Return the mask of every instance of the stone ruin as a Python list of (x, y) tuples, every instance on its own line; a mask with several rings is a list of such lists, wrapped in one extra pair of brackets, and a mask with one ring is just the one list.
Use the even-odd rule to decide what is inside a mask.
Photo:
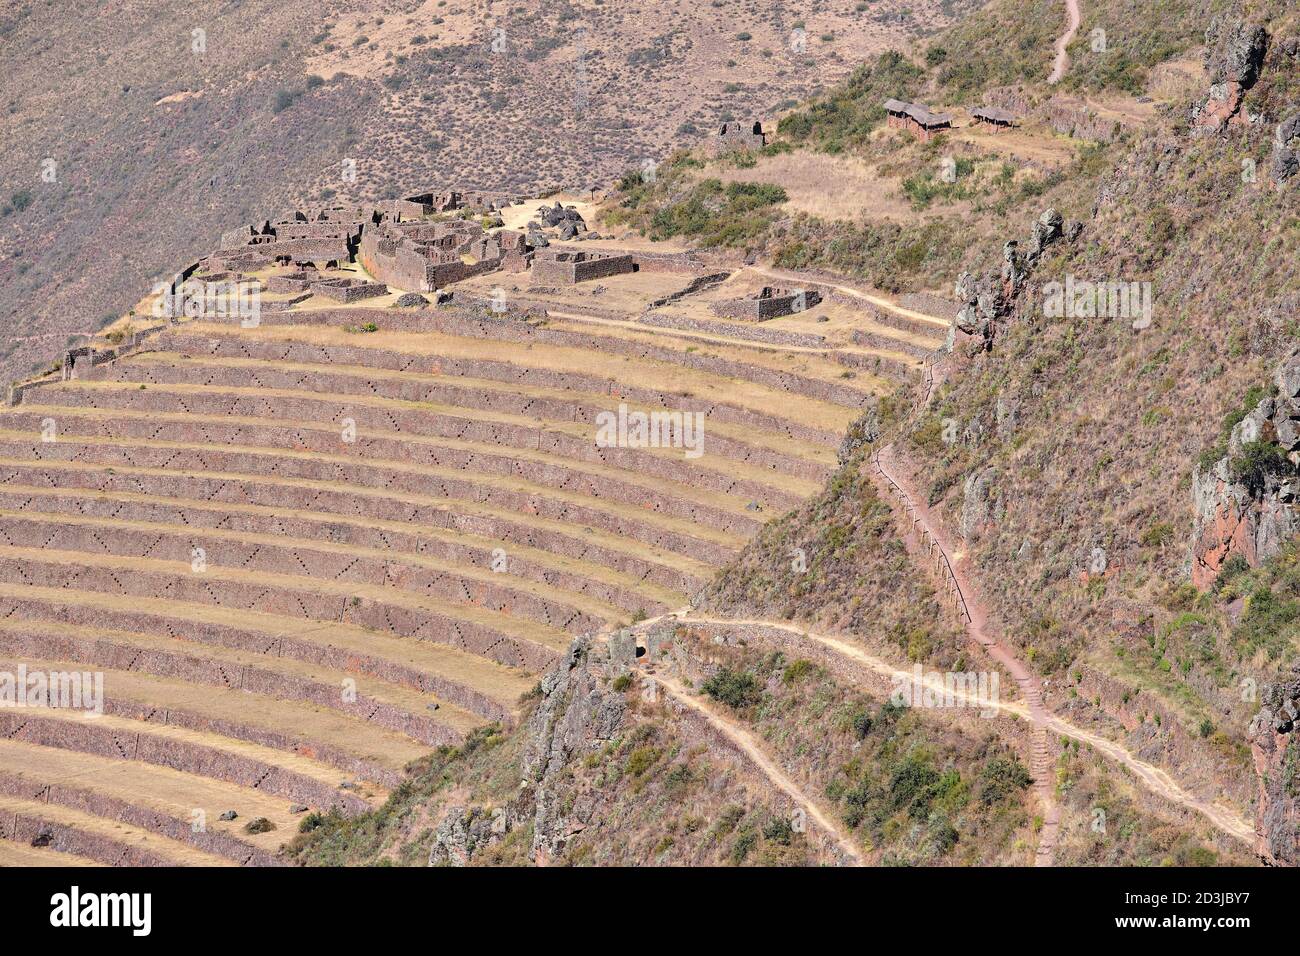
[(821, 302), (821, 294), (813, 290), (798, 290), (764, 286), (756, 295), (716, 302), (711, 305), (712, 311), (719, 316), (743, 321), (760, 322), (801, 312)]
[(534, 254), (532, 265), (534, 285), (569, 285), (636, 271), (633, 254), (614, 252), (607, 253), (593, 252), (581, 252), (548, 248)]
[(766, 144), (767, 140), (761, 121), (756, 121), (751, 124), (730, 122), (723, 125), (713, 143), (714, 155), (721, 155), (731, 152), (762, 149)]
[(469, 220), (453, 220), (444, 222), (421, 222), (407, 223), (383, 221), (365, 229), (356, 258), (370, 274), (389, 285), (412, 291), (431, 291), (452, 283), (497, 270), (522, 271), (527, 268), (531, 256), (523, 233), (508, 230), (489, 235), (479, 223)]

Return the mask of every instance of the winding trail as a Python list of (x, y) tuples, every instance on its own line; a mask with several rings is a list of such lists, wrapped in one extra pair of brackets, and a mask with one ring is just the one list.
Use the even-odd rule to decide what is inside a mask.
[[(1184, 789), (1164, 770), (1133, 755), (1119, 743), (1079, 727), (1046, 710), (1038, 679), (1007, 647), (990, 636), (987, 609), (972, 583), (965, 556), (951, 550), (944, 528), (935, 522), (915, 491), (905, 463), (892, 447), (883, 449), (875, 461), (878, 484), (885, 493), (900, 499), (913, 521), (907, 544), (913, 555), (955, 586), (954, 606), (965, 623), (968, 634), (1017, 681), (1022, 700), (1013, 702), (999, 701), (994, 705), (999, 711), (1032, 723), (1030, 770), (1045, 813), (1034, 865), (1051, 865), (1060, 827), (1060, 809), (1054, 798), (1050, 734), (1079, 741), (1131, 772), (1136, 780), (1150, 792), (1176, 806), (1203, 815), (1217, 830), (1253, 848), (1255, 840), (1254, 826), (1233, 809), (1201, 799)], [(692, 608), (683, 608), (638, 625), (638, 630), (662, 621), (720, 627), (763, 628), (779, 631), (814, 645), (889, 682), (912, 677), (912, 673), (867, 652), (850, 637), (820, 633), (780, 620), (713, 617), (695, 614)], [(807, 808), (808, 814), (830, 833), (841, 834), (822, 812), (814, 813), (814, 806), (764, 754), (760, 746), (742, 728), (732, 727), (729, 737), (746, 736), (753, 746), (741, 748), (785, 791)], [(677, 698), (707, 715), (712, 712), (679, 686), (666, 685)], [(986, 705), (958, 691), (957, 695), (972, 704)]]
[[(1184, 789), (1165, 771), (1135, 756), (1118, 743), (1072, 724), (1048, 711), (1044, 724), (1045, 729), (1054, 734), (1076, 740), (1092, 747), (1104, 756), (1128, 769), (1146, 789), (1175, 805), (1201, 814), (1222, 832), (1253, 848), (1254, 842), (1254, 826), (1228, 808), (1199, 799)], [(655, 619), (661, 621), (717, 627), (762, 628), (780, 631), (827, 650), (853, 664), (863, 667), (889, 682), (899, 679), (912, 679), (913, 673), (867, 652), (850, 637), (819, 633), (784, 621), (764, 619), (726, 618), (693, 614), (688, 608)], [(993, 706), (1005, 714), (1021, 719), (1032, 720), (1030, 708), (1025, 702), (999, 700)], [(974, 698), (960, 690), (954, 691), (927, 680), (938, 693), (951, 693), (972, 706), (986, 706), (986, 701)]]
[(1028, 706), (1028, 716), (1035, 726), (1031, 769), (1050, 810), (1045, 816), (1038, 860), (1042, 862), (1043, 844), (1047, 842), (1049, 859), (1059, 831), (1059, 809), (1053, 799), (1048, 731), (1083, 742), (1131, 770), (1148, 789), (1175, 804), (1204, 815), (1217, 829), (1253, 847), (1254, 826), (1231, 809), (1199, 799), (1180, 787), (1165, 771), (1134, 756), (1121, 745), (1068, 723), (1045, 708), (1038, 679), (1008, 648), (991, 636), (986, 606), (972, 580), (965, 554), (952, 549), (945, 529), (934, 519), (913, 486), (909, 469), (892, 445), (882, 450), (875, 460), (881, 486), (890, 494), (902, 498), (905, 507), (913, 516), (913, 526), (922, 534), (912, 536), (915, 548), (925, 547), (919, 539), (926, 536), (946, 567), (967, 613), (967, 633), (1014, 677)]
[(953, 592), (955, 606), (963, 617), (968, 637), (980, 645), (990, 657), (1005, 668), (1015, 681), (1027, 706), (1032, 727), (1030, 742), (1030, 772), (1043, 809), (1043, 820), (1034, 865), (1051, 866), (1059, 834), (1060, 809), (1054, 797), (1054, 773), (1047, 728), (1049, 714), (1043, 702), (1041, 685), (1036, 675), (1006, 646), (991, 636), (987, 623), (987, 610), (974, 589), (963, 563), (963, 555), (953, 551), (944, 531), (934, 519), (913, 486), (910, 471), (898, 458), (893, 446), (887, 446), (873, 458), (874, 470), (873, 481), (884, 495), (898, 498), (912, 518), (912, 534), (907, 536), (909, 551), (915, 553), (925, 550)]
[(1054, 66), (1048, 80), (1048, 84), (1056, 84), (1061, 80), (1068, 69), (1070, 63), (1067, 48), (1072, 41), (1078, 30), (1081, 22), (1081, 18), (1078, 0), (1066, 0), (1067, 14), (1067, 30), (1054, 42), (1055, 56)]
[(835, 822), (834, 815), (824, 810), (795, 783), (767, 754), (760, 742), (748, 731), (709, 706), (698, 696), (692, 694), (673, 678), (661, 672), (646, 676), (682, 704), (698, 714), (747, 756), (770, 781), (793, 801), (831, 838), (842, 853), (860, 867), (866, 864), (867, 860), (850, 835)]

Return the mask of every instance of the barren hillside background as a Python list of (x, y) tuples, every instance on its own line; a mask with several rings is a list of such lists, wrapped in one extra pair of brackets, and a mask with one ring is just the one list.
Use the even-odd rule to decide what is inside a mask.
[(0, 58), (7, 78), (0, 121), (0, 310), (0, 375), (11, 380), (49, 362), (75, 333), (97, 329), (135, 303), (152, 282), (213, 247), (221, 232), (303, 200), (330, 196), (368, 198), (452, 183), (524, 190), (608, 183), (631, 163), (662, 156), (732, 118), (766, 117), (847, 73), (866, 56), (941, 27), (971, 5), (960, 1), (818, 0), (794, 9), (776, 0), (680, 0), (647, 4), (526, 0), (470, 4), (461, 0), (325, 0), (321, 2), (108, 0), (91, 12), (72, 4), (21, 1), (0, 12)]

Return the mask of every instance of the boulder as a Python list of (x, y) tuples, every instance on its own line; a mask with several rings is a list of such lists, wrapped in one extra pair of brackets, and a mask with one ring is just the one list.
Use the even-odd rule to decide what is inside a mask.
[(421, 294), (413, 292), (409, 292), (400, 296), (393, 304), (394, 307), (415, 307), (426, 306), (429, 304), (429, 300)]
[(635, 664), (637, 647), (635, 636), (630, 630), (622, 629), (611, 635), (608, 640), (608, 645), (611, 663), (628, 666)]

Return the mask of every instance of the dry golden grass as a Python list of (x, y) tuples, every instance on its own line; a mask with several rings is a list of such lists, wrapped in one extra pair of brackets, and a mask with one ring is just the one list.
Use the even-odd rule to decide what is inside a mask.
[[(167, 859), (172, 865), (216, 867), (235, 866), (235, 861), (198, 850), (185, 844), (159, 836), (143, 829), (55, 804), (21, 799), (0, 795), (0, 813), (12, 815), (18, 814), (68, 826), (87, 833), (111, 838), (119, 843), (155, 853)], [(23, 752), (8, 752), (0, 742), (0, 751), (7, 759), (0, 765), (21, 767), (30, 754)], [(85, 768), (73, 768), (71, 773), (85, 772)], [(32, 774), (22, 774), (37, 780), (42, 779)]]
[[(358, 428), (358, 437), (397, 438), (408, 444), (467, 450), (548, 464), (565, 463), (592, 474), (623, 480), (652, 490), (705, 503), (724, 510), (741, 511), (733, 497), (695, 485), (692, 474), (700, 470), (751, 480), (796, 495), (810, 495), (820, 487), (820, 483), (775, 472), (743, 461), (707, 455), (695, 460), (684, 459), (681, 449), (649, 448), (643, 451), (680, 467), (681, 478), (677, 481), (652, 476), (595, 461), (569, 459), (555, 454), (525, 448), (410, 433)], [(484, 422), (560, 433), (595, 444), (596, 424), (553, 420), (430, 402), (417, 402), (360, 395), (335, 396), (345, 406), (374, 408), (393, 412), (422, 411)], [(153, 420), (265, 424), (264, 420), (248, 416), (142, 412), (125, 409), (87, 409), (66, 406), (58, 413), (55, 406), (23, 405), (29, 411), (43, 410), (63, 420), (81, 417), (98, 417), (93, 412), (104, 412), (123, 419), (142, 418)], [(267, 388), (168, 384), (148, 386), (152, 393), (194, 395), (217, 393), (267, 401), (269, 409), (274, 398), (321, 400), (323, 396), (317, 392)], [(130, 382), (78, 380), (62, 387), (135, 393), (140, 386)], [(336, 423), (275, 417), (280, 425), (339, 434)], [(312, 452), (284, 452), (288, 456), (353, 461), (357, 459)], [(367, 457), (366, 463), (410, 471), (411, 465)], [(453, 473), (420, 466), (421, 473)]]
[[(246, 666), (298, 679), (314, 681), (341, 689), (345, 680), (354, 680), (357, 693), (416, 715), (426, 715), (430, 704), (437, 704), (436, 721), (464, 734), (482, 723), (483, 718), (433, 694), (424, 693), (371, 676), (358, 675), (289, 658), (256, 653), (214, 644), (200, 644), (167, 636), (76, 625), (60, 622), (6, 619), (0, 622), (0, 632), (18, 632), (106, 641), (143, 650), (154, 650), (196, 657), (217, 662), (234, 670)], [(332, 709), (309, 703), (285, 700), (285, 726), (301, 726), (290, 722), (298, 719), (294, 712), (298, 708), (306, 708), (328, 721), (336, 715), (342, 718), (338, 730), (364, 736), (372, 731), (384, 736), (385, 730)], [(401, 734), (392, 732), (397, 744), (404, 740)], [(214, 692), (225, 694), (227, 689), (213, 686)]]
[(348, 649), (358, 654), (383, 658), (461, 683), (510, 708), (534, 684), (535, 678), (521, 670), (505, 666), (447, 645), (408, 639), (369, 630), (353, 625), (292, 618), (263, 612), (108, 593), (0, 583), (0, 596), (72, 603), (78, 606), (173, 616), (202, 623), (251, 629), (267, 635), (269, 640), (284, 637)]
[[(79, 500), (138, 502), (172, 506), (221, 514), (252, 514), (349, 525), (388, 531), (410, 533), (414, 527), (420, 538), (489, 549), (505, 546), (503, 540), (428, 526), (416, 526), (410, 523), (283, 508), (123, 492), (88, 492), (84, 489), (29, 486), (10, 483), (4, 489), (17, 494), (64, 497)], [(685, 595), (617, 572), (607, 567), (512, 542), (507, 550), (518, 558), (627, 589), (645, 596), (650, 601), (674, 606), (685, 601)]]
[[(857, 417), (854, 410), (743, 380), (687, 368), (675, 364), (620, 356), (604, 356), (600, 365), (593, 365), (592, 351), (583, 348), (462, 338), (434, 333), (386, 332), (382, 329), (366, 336), (366, 345), (418, 355), (502, 361), (525, 367), (553, 370), (581, 375), (606, 374), (612, 384), (649, 388), (715, 401), (730, 402), (777, 417), (831, 431), (843, 431)], [(274, 341), (301, 341), (314, 344), (356, 346), (356, 337), (339, 329), (317, 326), (266, 326), (253, 330), (225, 324), (195, 323), (187, 328), (198, 334), (258, 338)]]
[[(712, 433), (821, 463), (829, 466), (835, 463), (834, 451), (826, 446), (789, 438), (783, 434), (752, 426), (710, 421), (707, 428)], [(567, 402), (578, 401), (605, 409), (615, 409), (621, 399), (604, 392), (590, 392), (533, 386), (460, 376), (451, 380), (459, 386), (499, 393)], [(373, 380), (436, 384), (446, 384), (449, 378), (434, 373), (377, 369), (360, 365), (330, 365), (276, 361), (276, 369), (307, 373), (338, 374)], [(174, 352), (158, 351), (139, 354), (123, 361), (126, 366), (155, 362), (203, 367), (226, 367), (255, 369), (265, 365), (260, 359), (191, 357)], [(652, 407), (626, 401), (630, 409), (649, 411)], [(768, 324), (797, 320), (805, 316), (792, 316)]]
[[(75, 788), (86, 789), (127, 802), (151, 808), (189, 823), (193, 810), (204, 810), (208, 830), (228, 833), (272, 853), (296, 830), (296, 817), (288, 812), (291, 801), (262, 791), (156, 765), (3, 739), (0, 743), (0, 766), (14, 769), (9, 772), (44, 783), (64, 783)], [(276, 824), (277, 829), (259, 835), (241, 832), (246, 821), (264, 816)], [(131, 733), (142, 728), (132, 722), (115, 722), (110, 725)], [(55, 719), (85, 720), (56, 710), (43, 712)], [(219, 821), (218, 815), (232, 808), (240, 815), (235, 821)], [(149, 833), (149, 840), (185, 847), (185, 845)], [(72, 813), (76, 812), (52, 803), (41, 805)], [(114, 828), (126, 825), (104, 819), (103, 825)], [(210, 855), (186, 846), (193, 853), (205, 857)], [(15, 799), (1, 796), (0, 801)], [(113, 721), (107, 717), (98, 720)]]
[(7, 840), (0, 840), (0, 868), (25, 867), (101, 867), (105, 865), (83, 857), (46, 848), (31, 847)]
[[(398, 769), (430, 749), (405, 736), (320, 706), (136, 672), (111, 669), (69, 661), (23, 659), (30, 671), (71, 671), (92, 669), (104, 675), (104, 694), (109, 699), (195, 713), (217, 720), (241, 723), (282, 733), (297, 740), (307, 754), (312, 743), (325, 743), (389, 769)], [(265, 746), (213, 732), (110, 715), (89, 718), (77, 711), (50, 708), (41, 715), (80, 722), (89, 721), (129, 736), (141, 733), (212, 748), (288, 770), (332, 788), (347, 776), (342, 770), (299, 753)], [(382, 802), (384, 788), (370, 781), (365, 795), (377, 794)]]
[[(393, 588), (356, 582), (338, 582), (289, 574), (210, 567), (204, 574), (205, 580), (217, 580), (258, 587), (296, 588), (330, 595), (341, 611), (346, 601), (358, 599), (423, 610), (495, 629), (517, 639), (557, 651), (564, 651), (571, 641), (569, 635), (557, 629), (476, 606), (460, 604)], [(194, 574), (188, 562), (72, 552), (49, 549), (0, 546), (0, 556), (20, 561), (38, 561), (77, 566), (188, 575)]]

